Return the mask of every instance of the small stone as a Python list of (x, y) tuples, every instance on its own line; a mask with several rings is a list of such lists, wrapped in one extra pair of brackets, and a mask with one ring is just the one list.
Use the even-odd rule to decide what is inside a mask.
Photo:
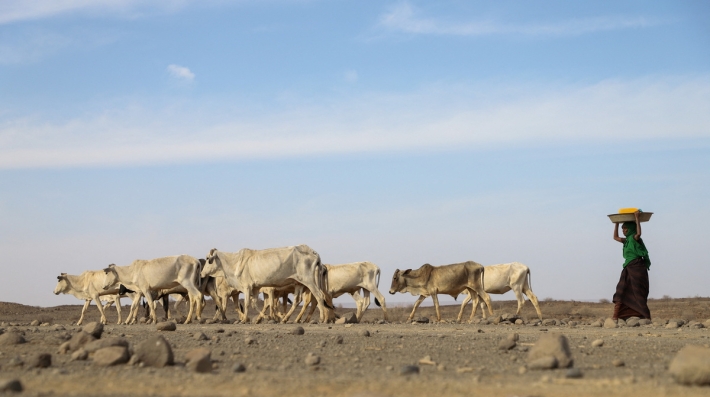
[(20, 381), (16, 379), (0, 379), (0, 392), (21, 392), (23, 391), (23, 387)]
[(23, 360), (18, 356), (14, 356), (16, 357), (12, 357), (6, 364), (6, 366), (11, 368), (14, 367), (19, 367), (24, 365), (25, 364)]
[(70, 347), (70, 342), (68, 341), (63, 343), (59, 346), (59, 347), (57, 351), (58, 354), (65, 354), (71, 350)]
[(348, 312), (344, 314), (341, 317), (335, 321), (335, 324), (346, 324), (357, 323), (357, 317), (355, 312)]
[(529, 361), (527, 367), (531, 370), (542, 370), (553, 369), (558, 367), (558, 363), (557, 359), (553, 356), (545, 356)]
[(193, 338), (196, 340), (201, 341), (205, 341), (210, 339), (202, 332), (198, 332), (194, 334)]
[(591, 344), (592, 347), (602, 347), (604, 344), (604, 340), (600, 339), (596, 339), (598, 340), (594, 340)]
[(625, 327), (626, 325), (626, 323), (624, 319), (620, 319), (620, 318), (616, 320), (617, 327)]
[(626, 326), (629, 327), (635, 327), (640, 326), (640, 319), (641, 318), (633, 316), (635, 317), (630, 317), (627, 319), (626, 320)]
[(327, 341), (323, 340), (319, 341), (316, 345), (316, 346), (321, 348), (326, 346), (327, 345)]
[(251, 337), (247, 337), (246, 339), (245, 337), (245, 344), (250, 345), (252, 345), (257, 344), (257, 340), (255, 338)]
[(45, 353), (40, 353), (38, 354), (34, 354), (29, 357), (26, 364), (28, 368), (46, 368), (52, 365), (52, 358), (51, 354)]
[(156, 329), (159, 331), (175, 331), (177, 327), (175, 323), (171, 321), (166, 321), (164, 322), (160, 322), (156, 325)]
[(625, 365), (625, 362), (623, 360), (619, 359), (615, 359), (612, 361), (612, 365), (614, 365), (616, 367), (620, 367)]
[(40, 324), (39, 320), (34, 320), (29, 324), (32, 326), (39, 326)]
[(232, 371), (236, 373), (241, 373), (246, 371), (246, 368), (244, 364), (240, 363), (237, 363), (232, 366)]
[(519, 335), (516, 333), (512, 333), (507, 336), (507, 339), (513, 341), (518, 341), (519, 339)]
[(371, 336), (369, 331), (367, 330), (361, 330), (357, 333), (361, 336), (365, 337), (369, 337)]
[(117, 346), (122, 346), (128, 348), (129, 344), (125, 338), (117, 337), (112, 337), (91, 341), (93, 342), (86, 343), (83, 347), (88, 353), (92, 353), (100, 349)]
[(695, 323), (691, 325), (690, 324), (690, 328), (695, 329), (700, 329), (705, 328), (703, 324), (701, 323)]
[(418, 366), (412, 365), (405, 365), (400, 368), (400, 375), (408, 375), (419, 374), (420, 370)]
[(71, 358), (72, 360), (77, 361), (82, 361), (87, 359), (88, 357), (88, 353), (84, 348), (80, 348), (78, 349), (72, 353)]
[(552, 319), (546, 319), (542, 321), (542, 326), (552, 326), (556, 325), (557, 321), (558, 320)]
[(88, 343), (97, 340), (94, 336), (86, 332), (82, 331), (73, 335), (69, 342), (69, 351), (74, 351)]
[(582, 371), (578, 368), (569, 368), (566, 373), (564, 377), (574, 379), (582, 378), (584, 376), (583, 375)]
[(524, 323), (525, 322), (521, 319), (516, 319), (515, 321), (515, 325), (523, 325)]
[(617, 328), (617, 322), (610, 318), (607, 318), (604, 322), (604, 328)]
[(679, 322), (672, 320), (671, 320), (666, 324), (665, 328), (672, 329), (678, 328), (681, 326)]
[(518, 374), (522, 375), (526, 373), (527, 373), (527, 367), (523, 366), (522, 366), (518, 368)]
[(693, 345), (687, 345), (678, 352), (671, 362), (669, 368), (669, 372), (676, 382), (685, 385), (710, 385), (710, 348)]
[(336, 335), (334, 338), (335, 343), (338, 344), (343, 344), (344, 338), (343, 340), (343, 336), (339, 335)]
[(201, 373), (207, 373), (212, 371), (211, 353), (209, 349), (203, 348), (199, 348), (191, 350), (187, 353), (186, 358), (186, 367), (190, 370), (194, 372)]
[(140, 362), (147, 366), (158, 367), (163, 367), (167, 365), (173, 365), (174, 359), (172, 349), (168, 342), (160, 335), (157, 335), (149, 338), (139, 344), (135, 347), (134, 356), (130, 358), (136, 362)]
[(6, 346), (13, 345), (22, 344), (26, 342), (26, 341), (22, 335), (16, 332), (8, 332), (0, 335), (0, 345)]
[(297, 327), (292, 328), (290, 332), (291, 334), (296, 335), (304, 335), (305, 331), (303, 327), (299, 326), (295, 326)]
[(555, 358), (558, 366), (561, 368), (567, 368), (572, 366), (573, 362), (567, 338), (561, 334), (543, 334), (538, 340), (528, 354), (527, 359), (529, 363), (542, 357), (551, 356)]
[(87, 324), (82, 328), (82, 331), (87, 333), (98, 339), (99, 338), (100, 338), (103, 332), (104, 327), (102, 323), (96, 322), (92, 322)]
[(308, 353), (308, 354), (304, 360), (305, 364), (312, 366), (317, 365), (319, 364), (321, 359), (320, 356), (316, 355), (313, 353)]
[[(425, 317), (418, 317), (414, 319), (414, 321), (415, 323), (426, 324), (430, 322), (429, 318)], [(417, 370), (418, 372), (418, 367)]]
[(516, 340), (506, 339), (508, 338), (501, 340), (498, 344), (498, 349), (501, 350), (507, 350), (505, 351), (512, 349), (517, 345), (515, 341)]
[(130, 357), (128, 351), (128, 349), (124, 346), (110, 346), (112, 347), (107, 347), (97, 350), (93, 355), (93, 360), (94, 364), (101, 366), (110, 366), (127, 363)]
[(600, 321), (595, 321), (590, 324), (591, 327), (602, 327), (603, 325), (604, 324)]
[(423, 365), (431, 365), (433, 366), (437, 364), (432, 360), (431, 356), (427, 355), (418, 361), (418, 364)]

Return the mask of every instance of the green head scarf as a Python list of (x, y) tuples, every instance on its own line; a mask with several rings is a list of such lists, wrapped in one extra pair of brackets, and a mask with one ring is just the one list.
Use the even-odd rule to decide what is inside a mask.
[(625, 260), (623, 266), (624, 268), (632, 261), (638, 258), (644, 258), (647, 269), (650, 269), (651, 261), (650, 262), (648, 251), (642, 239), (637, 240), (633, 237), (637, 233), (636, 222), (625, 222), (621, 227), (627, 229), (625, 233), (626, 240), (623, 247), (623, 256)]

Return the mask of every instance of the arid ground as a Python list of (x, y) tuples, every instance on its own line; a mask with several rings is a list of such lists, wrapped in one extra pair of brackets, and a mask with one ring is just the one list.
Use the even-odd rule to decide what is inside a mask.
[[(483, 324), (477, 317), (474, 324), (454, 324), (458, 306), (445, 306), (442, 313), (443, 323), (404, 323), (411, 307), (390, 308), (388, 322), (381, 325), (382, 311), (373, 305), (360, 324), (303, 324), (304, 335), (294, 334), (295, 324), (177, 324), (177, 331), (157, 331), (155, 325), (116, 325), (116, 308), (108, 309), (109, 324), (105, 326), (103, 337), (123, 336), (132, 346), (159, 333), (171, 344), (175, 357), (176, 365), (162, 368), (123, 364), (109, 367), (98, 366), (91, 360), (72, 360), (70, 354), (58, 354), (58, 347), (82, 327), (74, 325), (80, 314), (81, 306), (36, 307), (0, 302), (0, 330), (22, 333), (27, 343), (0, 346), (0, 380), (19, 379), (24, 389), (21, 395), (151, 396), (468, 396), (710, 396), (710, 387), (689, 387), (676, 384), (666, 369), (673, 356), (685, 345), (710, 345), (710, 329), (691, 327), (668, 328), (665, 323), (670, 319), (705, 323), (710, 317), (710, 298), (652, 300), (649, 304), (655, 323), (636, 327), (602, 328), (588, 325), (611, 314), (612, 304), (564, 301), (541, 301), (544, 319), (557, 319), (560, 325), (539, 325), (532, 306), (527, 301), (522, 314), (525, 324)], [(579, 378), (568, 378), (568, 369), (530, 370), (526, 368), (527, 351), (543, 333), (560, 333), (568, 338), (574, 362), (583, 375)], [(184, 365), (186, 352), (198, 347), (210, 349), (213, 363), (212, 373), (194, 373)], [(50, 352), (53, 363), (47, 368), (28, 368), (31, 355)], [(499, 301), (494, 303), (495, 315), (515, 314), (515, 301)], [(519, 335), (518, 345), (510, 350), (499, 350), (498, 343), (514, 332)], [(308, 365), (303, 362), (310, 351), (321, 358), (319, 365)], [(91, 306), (84, 323), (99, 320), (98, 310)], [(435, 320), (433, 307), (423, 307), (417, 314)], [(402, 368), (408, 365), (418, 365), (419, 374), (403, 375)], [(211, 318), (213, 311), (207, 306), (203, 318)], [(245, 372), (234, 372), (234, 366), (244, 364)], [(593, 347), (592, 342), (599, 339), (605, 341), (601, 347)], [(202, 332), (208, 338), (200, 340), (194, 336)], [(419, 362), (429, 355), (431, 363)], [(230, 312), (233, 321), (237, 314)]]

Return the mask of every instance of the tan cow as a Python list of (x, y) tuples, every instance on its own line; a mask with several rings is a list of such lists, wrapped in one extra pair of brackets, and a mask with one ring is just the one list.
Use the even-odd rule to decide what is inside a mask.
[[(78, 275), (69, 275), (65, 273), (61, 273), (57, 278), (58, 282), (53, 292), (56, 296), (61, 293), (70, 294), (85, 302), (79, 319), (76, 325), (81, 325), (83, 321), (86, 311), (92, 300), (96, 302), (96, 305), (101, 315), (101, 323), (106, 325), (107, 321), (105, 314), (104, 307), (101, 302), (102, 300), (110, 302), (117, 300), (118, 324), (122, 321), (119, 291), (118, 287), (106, 290), (102, 288), (104, 277), (104, 271), (86, 271)], [(110, 308), (110, 303), (105, 306)]]
[[(488, 306), (490, 314), (492, 315), (490, 298), (484, 289), (483, 283), (484, 269), (482, 265), (472, 261), (436, 267), (426, 263), (417, 270), (408, 269), (404, 271), (396, 270), (393, 276), (389, 293), (393, 294), (397, 292), (408, 293), (415, 295), (420, 295), (416, 302), (410, 315), (408, 321), (412, 320), (417, 309), (426, 297), (431, 296), (434, 302), (437, 317), (437, 321), (441, 321), (438, 298), (437, 294), (448, 294), (455, 298), (464, 291), (468, 291), (472, 296), (476, 296), (476, 306), (480, 295)], [(461, 321), (465, 305), (462, 305), (456, 321)], [(474, 307), (469, 321), (471, 321), (475, 312)]]

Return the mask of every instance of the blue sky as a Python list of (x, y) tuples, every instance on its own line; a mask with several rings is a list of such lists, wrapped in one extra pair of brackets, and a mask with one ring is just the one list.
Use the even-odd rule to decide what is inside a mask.
[[(606, 215), (631, 205), (656, 213), (643, 232), (652, 257), (651, 297), (708, 295), (704, 247), (710, 232), (710, 6), (701, 1), (554, 2), (278, 1), (7, 0), (0, 3), (0, 256), (10, 261), (0, 282), (0, 300), (47, 306), (77, 302), (72, 298), (51, 295), (57, 275), (181, 253), (202, 257), (213, 247), (228, 251), (308, 243), (330, 264), (369, 260), (383, 268), (380, 290), (387, 290), (393, 270), (474, 260), (484, 264), (520, 261), (532, 268), (534, 289), (540, 298), (610, 300), (621, 268), (621, 246), (611, 239), (612, 226)], [(396, 295), (393, 302), (412, 302), (414, 297)]]

